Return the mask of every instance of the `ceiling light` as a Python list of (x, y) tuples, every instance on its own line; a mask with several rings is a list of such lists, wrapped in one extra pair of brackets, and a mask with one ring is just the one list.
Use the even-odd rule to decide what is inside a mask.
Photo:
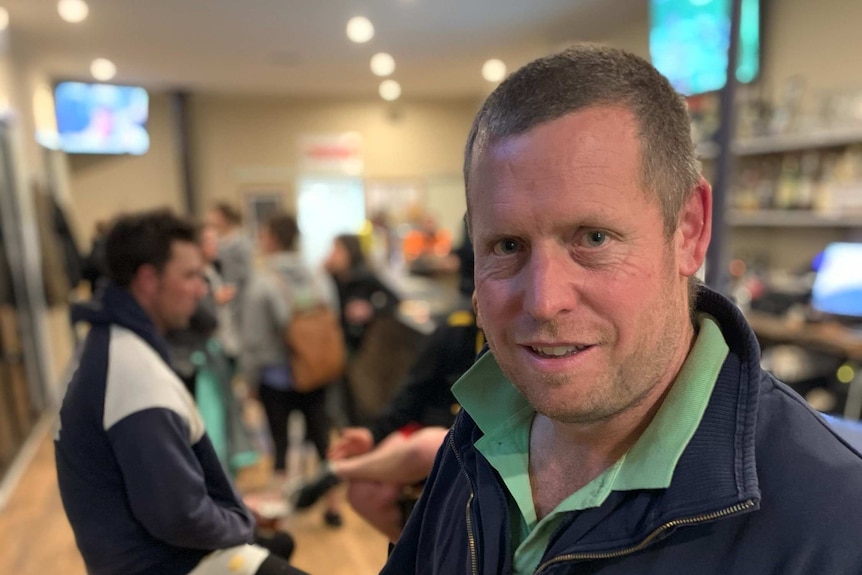
[(0, 7), (0, 31), (6, 30), (9, 24), (9, 14), (7, 9)]
[(506, 77), (507, 69), (505, 63), (498, 59), (489, 59), (482, 65), (482, 76), (489, 82), (494, 82), (494, 83), (502, 81)]
[(58, 12), (62, 19), (70, 23), (78, 23), (87, 18), (89, 12), (89, 8), (87, 4), (84, 0), (59, 0), (57, 6)]
[(395, 69), (395, 62), (393, 57), (386, 53), (376, 53), (371, 59), (370, 64), (371, 71), (376, 75), (383, 77), (391, 75)]
[(358, 16), (350, 19), (347, 24), (346, 33), (349, 39), (357, 43), (365, 43), (372, 39), (374, 35), (374, 28), (372, 23), (365, 17)]
[(401, 94), (401, 89), (400, 85), (397, 81), (390, 79), (382, 81), (379, 87), (379, 94), (384, 100), (393, 101), (399, 98)]
[(117, 66), (112, 62), (104, 58), (98, 58), (93, 60), (90, 66), (90, 71), (95, 79), (102, 82), (106, 82), (114, 78), (117, 72)]

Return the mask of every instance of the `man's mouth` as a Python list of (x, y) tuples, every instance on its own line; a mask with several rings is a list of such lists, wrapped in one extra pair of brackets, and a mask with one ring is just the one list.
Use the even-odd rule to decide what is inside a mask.
[(574, 355), (591, 347), (592, 346), (527, 346), (532, 352), (541, 357), (554, 358), (568, 357)]

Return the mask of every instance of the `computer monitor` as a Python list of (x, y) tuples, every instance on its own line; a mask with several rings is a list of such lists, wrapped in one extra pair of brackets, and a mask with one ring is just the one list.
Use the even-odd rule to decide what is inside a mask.
[(812, 290), (811, 304), (814, 309), (822, 313), (854, 319), (862, 319), (862, 243), (831, 243), (824, 251)]

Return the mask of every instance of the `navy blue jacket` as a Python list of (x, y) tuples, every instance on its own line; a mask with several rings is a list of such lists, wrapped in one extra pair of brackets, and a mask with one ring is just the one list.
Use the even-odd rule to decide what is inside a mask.
[(186, 574), (211, 551), (251, 542), (254, 522), (223, 470), (189, 392), (167, 364), (167, 347), (148, 316), (127, 291), (108, 285), (99, 306), (77, 312), (77, 316), (93, 325), (83, 347), (79, 366), (68, 387), (60, 413), (60, 427), (55, 443), (56, 463), (62, 501), (90, 575)]
[[(862, 574), (862, 456), (837, 435), (798, 395), (759, 367), (759, 344), (738, 309), (720, 295), (702, 288), (697, 307), (717, 319), (730, 349), (702, 421), (678, 463), (669, 488), (612, 493), (600, 507), (571, 513), (553, 534), (536, 574), (663, 575), (743, 575)], [(437, 574), (510, 574), (512, 567), (507, 504), (500, 477), (473, 445), (482, 432), (463, 410), (441, 449), (422, 496), (381, 575)]]

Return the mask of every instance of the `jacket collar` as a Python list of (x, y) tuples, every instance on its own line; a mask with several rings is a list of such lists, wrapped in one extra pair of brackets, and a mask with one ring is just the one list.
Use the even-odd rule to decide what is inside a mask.
[(74, 304), (71, 311), (74, 321), (83, 321), (89, 323), (94, 327), (116, 325), (128, 329), (140, 337), (157, 352), (166, 363), (170, 364), (168, 349), (164, 338), (159, 334), (153, 321), (128, 290), (119, 287), (110, 282), (94, 300), (80, 304)]
[(679, 476), (667, 491), (669, 513), (702, 513), (716, 506), (725, 506), (752, 500), (759, 502), (760, 495), (755, 456), (755, 432), (762, 370), (760, 366), (760, 349), (756, 336), (747, 323), (741, 311), (728, 299), (705, 287), (701, 287), (698, 292), (697, 309), (713, 316), (718, 321), (730, 351), (720, 373), (702, 422), (680, 461)]

